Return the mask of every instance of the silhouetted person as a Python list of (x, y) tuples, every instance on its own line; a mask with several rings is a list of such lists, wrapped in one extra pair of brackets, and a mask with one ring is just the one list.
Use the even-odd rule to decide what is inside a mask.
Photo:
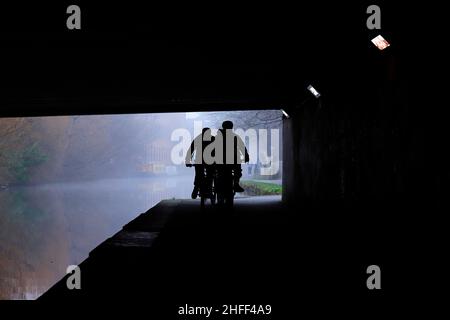
[(195, 163), (195, 169), (194, 188), (191, 195), (192, 199), (196, 199), (197, 197), (202, 183), (205, 178), (205, 168), (208, 179), (212, 178), (212, 164), (205, 162), (204, 153), (206, 147), (214, 141), (214, 137), (212, 136), (210, 128), (203, 128), (202, 133), (195, 137), (190, 146), (186, 154), (185, 162), (187, 167), (192, 165), (191, 161), (195, 153), (194, 165)]
[[(244, 143), (240, 137), (233, 132), (233, 121), (224, 121), (222, 124), (222, 129), (219, 130), (216, 137), (216, 141), (222, 139), (222, 146), (221, 150), (216, 150), (217, 160), (221, 157), (222, 161), (219, 162), (222, 164), (231, 166), (234, 174), (234, 192), (244, 192), (244, 190), (239, 184), (240, 179), (242, 176), (242, 172), (241, 163), (245, 162), (249, 162), (249, 155)], [(241, 159), (244, 158), (244, 161)]]

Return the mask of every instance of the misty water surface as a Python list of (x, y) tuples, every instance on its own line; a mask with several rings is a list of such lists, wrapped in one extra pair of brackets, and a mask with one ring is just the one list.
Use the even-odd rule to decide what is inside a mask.
[[(0, 299), (33, 299), (39, 296), (65, 275), (67, 266), (81, 263), (95, 247), (121, 229), (124, 225), (162, 200), (173, 198), (190, 198), (194, 171), (185, 167), (173, 159), (173, 149), (185, 141), (184, 152), (189, 147), (191, 140), (203, 127), (220, 128), (224, 120), (233, 120), (236, 129), (252, 129), (259, 133), (261, 129), (281, 130), (281, 111), (276, 110), (225, 112), (115, 115), (43, 117), (29, 118), (0, 118)], [(260, 154), (264, 155), (263, 160), (274, 150), (282, 156), (281, 140), (258, 145), (258, 155), (252, 155), (252, 161), (261, 165)], [(252, 179), (262, 179), (255, 168), (248, 176)], [(186, 141), (173, 134), (181, 130), (186, 136)], [(54, 181), (73, 181), (70, 183), (49, 183)], [(179, 157), (184, 163), (184, 154)], [(271, 179), (280, 179), (280, 175)]]
[(107, 238), (119, 231), (124, 225), (162, 200), (170, 198), (189, 198), (192, 190), (192, 176), (163, 177), (103, 180), (90, 182), (63, 184), (51, 184), (39, 186), (16, 188), (0, 191), (0, 276), (0, 299), (35, 299), (60, 279), (65, 273), (68, 265), (81, 263), (87, 257), (90, 251)]

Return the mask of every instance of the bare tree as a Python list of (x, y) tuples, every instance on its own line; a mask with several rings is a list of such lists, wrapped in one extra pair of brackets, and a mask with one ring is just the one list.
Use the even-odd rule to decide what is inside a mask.
[(267, 129), (281, 126), (282, 120), (282, 113), (278, 110), (259, 110), (257, 111), (244, 111), (222, 112), (209, 112), (204, 115), (204, 119), (212, 123), (215, 127), (220, 127), (222, 122), (226, 120), (232, 120), (235, 128), (249, 129), (250, 128), (263, 128)]

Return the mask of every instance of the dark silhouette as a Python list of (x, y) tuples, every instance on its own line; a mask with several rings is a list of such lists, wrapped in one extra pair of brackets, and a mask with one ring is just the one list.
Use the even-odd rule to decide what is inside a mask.
[(219, 130), (216, 139), (218, 139), (221, 143), (221, 148), (219, 147), (217, 151), (218, 152), (217, 157), (219, 162), (226, 167), (223, 168), (228, 168), (233, 173), (234, 189), (235, 192), (244, 192), (244, 190), (239, 184), (240, 179), (242, 176), (242, 172), (241, 163), (244, 162), (246, 163), (249, 162), (249, 155), (244, 143), (240, 137), (233, 132), (233, 122), (228, 120), (222, 123), (222, 129)]
[(217, 202), (220, 207), (224, 205), (228, 207), (232, 207), (234, 203), (234, 197), (236, 192), (235, 187), (233, 166), (229, 165), (216, 165), (214, 180), (214, 194), (216, 199), (217, 197)]
[(195, 173), (194, 184), (194, 188), (191, 195), (192, 199), (196, 199), (200, 190), (200, 186), (204, 183), (206, 184), (212, 180), (213, 170), (213, 163), (206, 163), (203, 155), (206, 147), (215, 141), (213, 136), (212, 136), (210, 128), (203, 128), (201, 134), (194, 138), (188, 150), (186, 155), (185, 162), (187, 167), (192, 167), (192, 159), (195, 155), (194, 161)]
[[(239, 184), (242, 173), (241, 162), (249, 162), (249, 154), (241, 138), (233, 132), (233, 123), (230, 121), (224, 121), (221, 128), (218, 132), (216, 137), (212, 137), (210, 128), (204, 128), (201, 134), (194, 138), (187, 152), (185, 161), (187, 167), (195, 166), (195, 171), (194, 188), (191, 197), (195, 200), (200, 192), (201, 200), (201, 206), (204, 206), (205, 199), (210, 199), (213, 205), (217, 199), (218, 204), (233, 205), (233, 199), (236, 192), (243, 192), (244, 190)], [(195, 154), (194, 164), (192, 159)], [(211, 145), (211, 149), (207, 147)]]

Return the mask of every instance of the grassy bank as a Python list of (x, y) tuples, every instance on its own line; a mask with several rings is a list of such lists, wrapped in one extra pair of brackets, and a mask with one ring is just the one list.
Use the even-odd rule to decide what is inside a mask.
[(280, 185), (268, 182), (264, 182), (248, 180), (246, 181), (241, 181), (241, 185), (245, 190), (245, 194), (253, 196), (262, 195), (281, 195), (282, 191), (282, 186)]

